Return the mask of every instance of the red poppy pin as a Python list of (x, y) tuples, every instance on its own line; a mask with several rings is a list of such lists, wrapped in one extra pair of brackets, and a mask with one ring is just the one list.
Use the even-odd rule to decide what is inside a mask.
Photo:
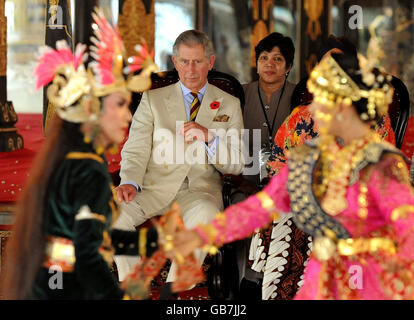
[(216, 101), (214, 101), (210, 104), (210, 108), (213, 109), (218, 109), (220, 105), (220, 102)]

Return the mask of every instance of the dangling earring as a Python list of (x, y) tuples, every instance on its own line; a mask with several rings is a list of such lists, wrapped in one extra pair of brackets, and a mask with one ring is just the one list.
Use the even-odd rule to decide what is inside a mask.
[(99, 155), (103, 154), (105, 150), (103, 146), (99, 145), (96, 147), (96, 153)]
[(93, 141), (92, 140), (90, 133), (85, 133), (84, 136), (83, 140), (85, 144), (89, 144)]
[(118, 154), (119, 150), (119, 145), (114, 143), (114, 145), (113, 143), (109, 149), (109, 153), (112, 155), (114, 155)]
[(87, 144), (89, 144), (93, 142), (97, 136), (100, 131), (100, 128), (98, 124), (96, 123), (88, 123), (88, 124), (93, 126), (92, 130), (89, 131), (84, 134), (84, 138), (83, 141)]

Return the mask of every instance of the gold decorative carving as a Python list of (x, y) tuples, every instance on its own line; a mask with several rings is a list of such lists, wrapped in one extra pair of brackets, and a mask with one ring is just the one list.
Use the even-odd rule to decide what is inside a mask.
[(256, 67), (255, 51), (255, 47), (261, 39), (263, 39), (269, 33), (266, 25), (264, 21), (263, 20), (259, 20), (254, 27), (253, 31), (251, 35), (251, 42), (250, 40), (251, 46), (251, 65), (253, 68)]
[(146, 41), (150, 49), (154, 48), (155, 28), (155, 24), (154, 1), (152, 1), (150, 13), (146, 14), (145, 6), (141, 0), (126, 0), (123, 5), (122, 10), (123, 14), (119, 14), (118, 23), (119, 30), (125, 46), (126, 51), (128, 56), (136, 55), (135, 45), (142, 43), (143, 38)]
[[(7, 66), (7, 18), (4, 16), (4, 9), (3, 7), (0, 11), (3, 11), (3, 12), (0, 16), (0, 76), (6, 76)], [(0, 3), (4, 6), (4, 1), (0, 0)]]
[(11, 236), (12, 232), (13, 231), (0, 231), (0, 238), (9, 237)]
[(322, 35), (321, 25), (319, 19), (324, 9), (324, 1), (322, 0), (305, 0), (304, 3), (304, 8), (309, 20), (308, 22), (307, 29), (306, 33), (310, 36), (311, 40), (314, 41), (316, 40), (318, 36)]
[[(72, 38), (72, 36), (69, 30), (68, 31), (68, 27), (66, 24), (62, 25), (55, 24), (56, 20), (57, 10), (53, 10), (49, 13), (51, 14), (51, 19), (50, 17), (51, 24), (47, 24), (46, 27), (59, 28), (64, 28), (66, 34), (71, 40)], [(58, 6), (60, 0), (49, 0), (49, 7), (56, 6)], [(71, 17), (70, 12), (70, 2), (69, 0), (67, 2), (67, 6), (69, 15), (69, 19)]]
[(3, 0), (1, 1), (0, 2), (0, 17), (3, 17), (5, 14), (5, 1)]
[(273, 4), (273, 0), (262, 0), (262, 19), (266, 21), (269, 19), (269, 7)]
[(254, 50), (259, 41), (269, 34), (270, 30), (273, 30), (273, 21), (272, 16), (268, 14), (272, 10), (273, 4), (273, 0), (252, 0), (252, 11), (253, 23), (254, 27), (250, 38), (251, 54), (251, 67), (256, 68), (255, 50)]
[(1, 273), (2, 263), (2, 258), (4, 258), (4, 256), (6, 245), (6, 238), (10, 237), (12, 232), (10, 231), (0, 231), (0, 271)]
[(253, 19), (254, 20), (258, 20), (259, 18), (259, 0), (252, 0)]
[[(56, 8), (55, 10), (51, 11), (51, 20), (52, 24), (54, 24), (56, 19), (57, 12)], [(49, 0), (49, 6), (51, 7), (60, 5), (59, 4), (59, 0)]]

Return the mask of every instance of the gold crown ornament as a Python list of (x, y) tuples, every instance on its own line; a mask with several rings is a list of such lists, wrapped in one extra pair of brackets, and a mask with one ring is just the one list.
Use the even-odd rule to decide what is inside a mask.
[(321, 61), (312, 71), (308, 80), (307, 85), (309, 92), (313, 94), (314, 100), (332, 109), (337, 105), (343, 103), (350, 106), (352, 102), (356, 102), (364, 98), (368, 99), (367, 109), (367, 113), (360, 114), (363, 121), (375, 119), (376, 115), (381, 116), (388, 114), (388, 105), (392, 102), (393, 92), (393, 88), (387, 84), (381, 87), (380, 84), (384, 81), (385, 77), (389, 80), (389, 76), (384, 76), (381, 72), (377, 77), (360, 54), (359, 58), (362, 78), (364, 83), (372, 89), (361, 89), (349, 75), (345, 72), (331, 55), (326, 55)]

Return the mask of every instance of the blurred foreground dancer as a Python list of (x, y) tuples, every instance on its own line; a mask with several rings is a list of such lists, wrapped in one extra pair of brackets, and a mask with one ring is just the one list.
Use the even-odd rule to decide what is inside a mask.
[[(127, 232), (120, 230), (111, 230), (111, 226), (118, 216), (118, 207), (103, 151), (122, 142), (131, 118), (129, 107), (132, 91), (145, 91), (150, 84), (150, 74), (156, 67), (145, 46), (140, 48), (139, 55), (129, 60), (136, 63), (124, 68), (123, 46), (117, 30), (108, 23), (99, 9), (94, 15), (95, 44), (91, 48), (93, 59), (92, 70), (86, 70), (83, 64), (86, 46), (79, 45), (74, 54), (64, 41), (57, 43), (57, 49), (46, 48), (36, 69), (37, 87), (42, 87), (53, 81), (48, 90), (48, 97), (57, 109), (50, 133), (37, 156), (24, 191), (16, 210), (16, 220), (12, 237), (7, 249), (6, 275), (3, 288), (5, 299), (116, 299), (145, 298), (151, 278), (154, 274), (142, 273), (144, 262), (137, 266), (135, 275), (129, 279), (121, 289), (111, 271), (114, 248), (125, 254), (139, 254), (144, 258), (155, 252), (164, 239), (161, 228), (143, 229), (139, 232)], [(173, 219), (164, 225), (174, 231)], [(124, 75), (140, 69), (139, 76)]]

